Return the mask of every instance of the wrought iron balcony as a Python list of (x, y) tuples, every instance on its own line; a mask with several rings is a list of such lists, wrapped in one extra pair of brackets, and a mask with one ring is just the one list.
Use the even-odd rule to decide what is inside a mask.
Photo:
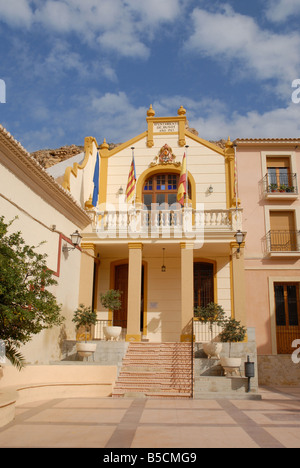
[(279, 230), (270, 230), (266, 236), (267, 246), (267, 250), (269, 253), (276, 252), (300, 252), (300, 235), (299, 231)]
[(294, 195), (294, 196), (298, 195), (297, 173), (287, 173), (285, 174), (280, 174), (279, 180), (275, 175), (266, 174), (263, 180), (263, 185), (264, 193), (268, 195), (276, 196), (289, 195)]

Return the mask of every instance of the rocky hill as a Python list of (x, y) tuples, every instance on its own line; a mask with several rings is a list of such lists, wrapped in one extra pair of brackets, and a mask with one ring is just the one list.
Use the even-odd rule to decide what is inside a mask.
[(64, 146), (60, 148), (56, 149), (49, 149), (39, 150), (35, 152), (31, 153), (31, 154), (44, 168), (48, 168), (58, 163), (78, 154), (82, 152), (84, 148), (83, 146), (69, 145), (71, 146)]
[[(32, 156), (46, 169), (60, 162), (68, 159), (84, 151), (84, 146), (71, 145), (67, 146), (64, 146), (57, 149), (45, 149), (36, 151), (31, 153), (31, 157)], [(121, 144), (108, 143), (110, 150)]]

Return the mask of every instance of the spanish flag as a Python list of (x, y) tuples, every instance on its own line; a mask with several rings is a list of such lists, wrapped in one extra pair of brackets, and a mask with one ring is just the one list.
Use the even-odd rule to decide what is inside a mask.
[(132, 156), (132, 160), (129, 173), (126, 191), (126, 196), (127, 202), (131, 202), (129, 201), (134, 197), (136, 188), (136, 174), (135, 165), (134, 156)]
[(186, 192), (187, 179), (186, 168), (186, 155), (185, 152), (183, 158), (182, 162), (182, 166), (180, 176), (178, 189), (177, 196), (177, 200), (183, 207), (184, 203), (184, 200)]

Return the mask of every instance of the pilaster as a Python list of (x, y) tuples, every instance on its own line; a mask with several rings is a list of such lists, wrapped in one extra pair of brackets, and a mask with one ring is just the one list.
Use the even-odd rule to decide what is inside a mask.
[(128, 244), (129, 252), (128, 281), (128, 296), (127, 319), (127, 330), (126, 341), (141, 341), (141, 332), (140, 328), (141, 324), (141, 293), (142, 271), (142, 252), (143, 244), (137, 242)]

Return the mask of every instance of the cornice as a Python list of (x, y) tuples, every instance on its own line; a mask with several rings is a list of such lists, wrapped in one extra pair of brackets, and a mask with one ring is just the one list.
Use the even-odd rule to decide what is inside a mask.
[(54, 179), (25, 149), (1, 124), (0, 126), (0, 142), (1, 162), (21, 180), (25, 183), (48, 203), (81, 228), (83, 228), (90, 224), (90, 219), (86, 213), (68, 191), (58, 184)]
[(273, 144), (279, 145), (277, 144), (284, 145), (299, 145), (300, 143), (300, 139), (298, 138), (263, 138), (257, 139), (253, 138), (249, 138), (241, 139), (239, 138), (234, 141), (237, 145), (275, 145)]

